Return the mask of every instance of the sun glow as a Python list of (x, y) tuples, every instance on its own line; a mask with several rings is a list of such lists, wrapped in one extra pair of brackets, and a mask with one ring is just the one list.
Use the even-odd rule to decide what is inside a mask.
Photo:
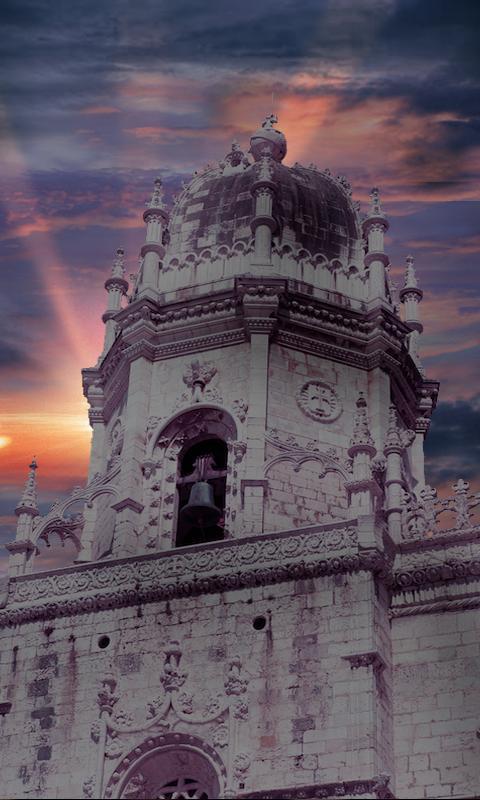
[(0, 435), (0, 448), (4, 448), (8, 446), (12, 441), (11, 437), (3, 435)]

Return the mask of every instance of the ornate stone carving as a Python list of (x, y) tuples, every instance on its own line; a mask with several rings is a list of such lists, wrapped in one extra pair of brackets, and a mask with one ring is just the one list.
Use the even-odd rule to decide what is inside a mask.
[(230, 660), (228, 668), (228, 673), (225, 679), (225, 693), (228, 695), (240, 695), (246, 692), (246, 689), (249, 681), (241, 676), (242, 664), (241, 659), (237, 656)]
[(82, 787), (83, 798), (94, 798), (94, 793), (96, 781), (95, 776), (90, 776), (83, 782)]
[(229, 730), (227, 724), (221, 724), (213, 731), (212, 738), (213, 743), (215, 747), (223, 748), (228, 745), (229, 737)]
[(98, 743), (100, 736), (100, 724), (97, 720), (96, 722), (92, 723), (90, 730), (90, 735), (93, 742)]
[(182, 652), (177, 641), (173, 641), (165, 650), (165, 660), (163, 668), (163, 675), (159, 678), (164, 687), (165, 691), (169, 692), (177, 690), (184, 684), (187, 676), (186, 672), (180, 670), (180, 663)]
[(185, 370), (183, 376), (183, 381), (192, 390), (192, 399), (195, 403), (201, 400), (206, 386), (217, 373), (217, 369), (212, 362), (204, 362), (202, 363), (198, 360), (193, 360), (189, 366)]
[(246, 401), (242, 398), (238, 398), (233, 401), (231, 405), (232, 411), (242, 424), (246, 420), (248, 409), (248, 405)]
[(248, 718), (248, 713), (249, 711), (247, 703), (243, 699), (239, 699), (235, 701), (233, 708), (233, 714), (235, 718), (240, 720), (244, 720)]
[(243, 779), (251, 764), (251, 759), (249, 755), (244, 752), (240, 752), (234, 757), (233, 764), (233, 771), (235, 779)]
[(109, 715), (111, 715), (114, 707), (120, 697), (115, 693), (116, 683), (116, 679), (111, 676), (107, 676), (102, 679), (102, 688), (98, 691), (97, 702), (101, 712), (105, 712)]
[[(317, 783), (313, 784), (287, 787), (280, 789), (248, 792), (248, 800), (285, 800), (285, 796), (292, 800), (309, 800), (313, 798), (317, 800), (329, 800), (336, 797), (374, 796), (381, 800), (394, 800), (394, 796), (388, 787), (383, 787), (378, 776), (373, 779), (347, 781), (341, 781), (333, 783)], [(378, 785), (383, 794), (376, 793)]]
[[(455, 495), (444, 498), (438, 498), (436, 490), (427, 485), (420, 492), (420, 497), (406, 493), (404, 498), (406, 523), (404, 531), (404, 538), (413, 539), (427, 535), (434, 536), (444, 534), (450, 530), (464, 531), (469, 530), (480, 523), (477, 510), (480, 506), (480, 492), (469, 493), (469, 483), (460, 478), (452, 487)], [(442, 526), (442, 515), (447, 512), (455, 517), (455, 527), (450, 529)]]
[(332, 388), (322, 381), (308, 381), (297, 391), (297, 402), (300, 408), (306, 415), (315, 420), (321, 422), (332, 422), (338, 418), (342, 411), (342, 407), (338, 397)]

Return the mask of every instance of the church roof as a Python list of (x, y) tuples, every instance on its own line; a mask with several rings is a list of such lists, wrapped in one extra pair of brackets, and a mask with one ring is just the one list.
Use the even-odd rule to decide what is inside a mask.
[(327, 170), (321, 171), (312, 166), (306, 167), (299, 164), (289, 167), (281, 163), (286, 150), (283, 134), (270, 126), (255, 132), (251, 139), (251, 152), (256, 160), (253, 164), (235, 142), (223, 162), (196, 176), (184, 189), (177, 201), (170, 220), (170, 254), (200, 252), (207, 248), (224, 245), (230, 248), (239, 240), (248, 241), (252, 238), (251, 222), (254, 216), (255, 203), (252, 194), (252, 187), (258, 179), (258, 163), (271, 145), (272, 182), (276, 188), (273, 210), (276, 226), (273, 235), (281, 243), (295, 244), (308, 250), (312, 255), (321, 253), (329, 260), (337, 258), (347, 263), (355, 258), (361, 236), (359, 218), (350, 196), (351, 190), (345, 178), (334, 178)]

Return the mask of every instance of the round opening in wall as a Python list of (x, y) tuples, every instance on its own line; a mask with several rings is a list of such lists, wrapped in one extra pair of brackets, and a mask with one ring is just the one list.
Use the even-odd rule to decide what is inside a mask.
[(108, 647), (110, 643), (110, 639), (109, 637), (105, 635), (106, 636), (101, 636), (98, 641), (98, 646), (100, 649), (104, 649)]
[(253, 625), (254, 629), (259, 631), (264, 629), (266, 625), (266, 618), (263, 616), (256, 616), (253, 621)]

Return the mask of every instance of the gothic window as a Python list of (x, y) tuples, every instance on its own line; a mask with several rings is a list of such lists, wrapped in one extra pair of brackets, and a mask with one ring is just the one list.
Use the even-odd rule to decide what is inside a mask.
[(223, 539), (224, 535), (224, 519), (226, 495), (227, 457), (227, 444), (219, 437), (208, 437), (189, 445), (179, 456), (179, 472), (177, 480), (178, 509), (176, 543), (178, 547)]

